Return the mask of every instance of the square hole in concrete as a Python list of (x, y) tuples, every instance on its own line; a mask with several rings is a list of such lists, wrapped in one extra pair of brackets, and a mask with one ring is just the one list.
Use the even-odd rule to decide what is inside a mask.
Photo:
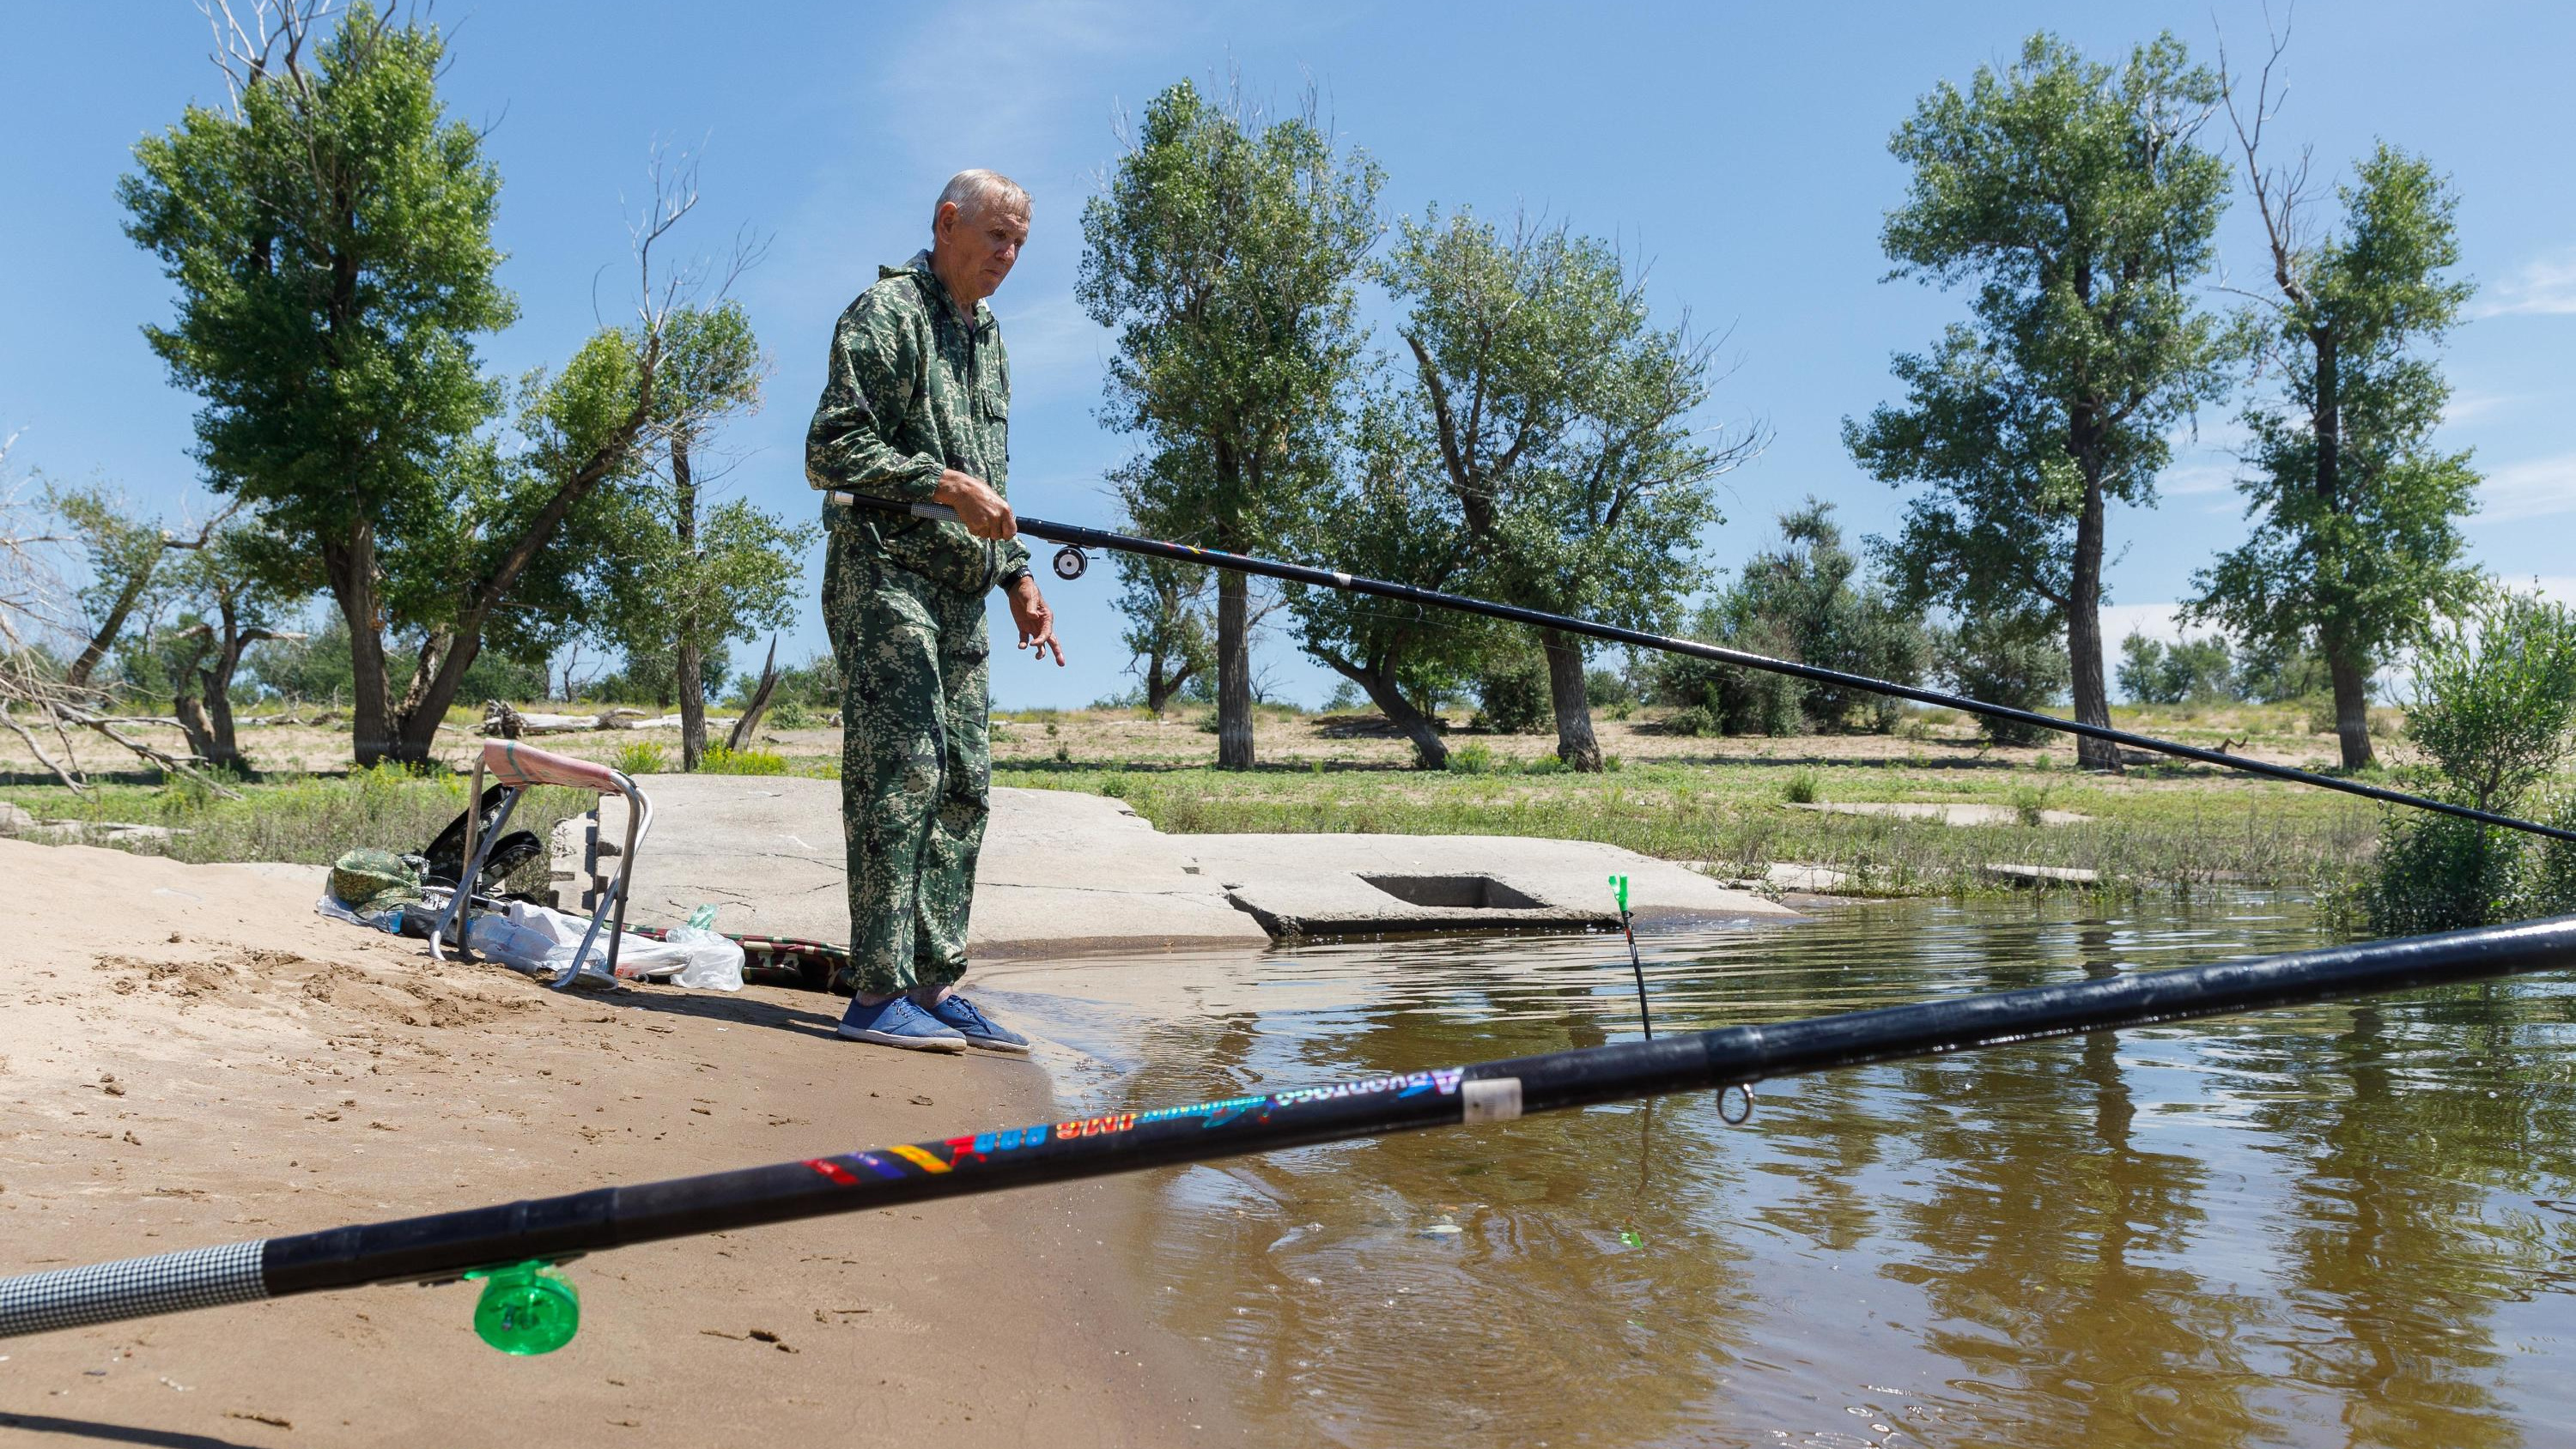
[(1451, 875), (1364, 875), (1360, 877), (1375, 888), (1411, 905), (1430, 908), (1525, 910), (1543, 909), (1543, 903), (1491, 877), (1477, 874)]

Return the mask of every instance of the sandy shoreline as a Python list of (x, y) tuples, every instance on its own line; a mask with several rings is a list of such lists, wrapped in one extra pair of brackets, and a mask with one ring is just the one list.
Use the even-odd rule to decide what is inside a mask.
[[(314, 915), (309, 877), (0, 839), (7, 966), (0, 1007), (0, 1272), (87, 1262), (1047, 1119), (1055, 1105), (1043, 1070), (1023, 1060), (897, 1056), (833, 1041), (828, 999), (753, 986), (736, 997), (657, 991), (560, 997), (497, 967), (435, 967), (413, 942), (374, 937)], [(307, 1443), (460, 1444), (536, 1435), (557, 1443), (715, 1443), (820, 1435), (824, 1442), (1159, 1444), (1236, 1439), (1239, 1427), (1184, 1345), (1150, 1325), (1116, 1247), (1143, 1209), (1143, 1183), (1114, 1180), (629, 1248), (574, 1264), (585, 1324), (575, 1344), (545, 1359), (511, 1360), (472, 1337), (470, 1288), (357, 1290), (0, 1342), (0, 1442), (215, 1446)]]

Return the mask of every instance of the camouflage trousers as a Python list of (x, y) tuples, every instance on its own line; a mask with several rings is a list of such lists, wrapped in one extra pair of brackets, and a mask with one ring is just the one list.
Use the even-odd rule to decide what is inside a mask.
[(843, 682), (843, 796), (852, 959), (861, 992), (887, 993), (954, 982), (966, 969), (966, 940), (977, 859), (987, 819), (990, 783), (988, 653), (985, 600), (845, 548), (837, 528), (828, 547), (823, 612)]

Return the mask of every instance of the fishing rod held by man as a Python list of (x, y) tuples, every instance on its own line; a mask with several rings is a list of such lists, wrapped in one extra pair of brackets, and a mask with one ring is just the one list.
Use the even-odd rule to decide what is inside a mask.
[[(1237, 571), (1284, 581), (1409, 602), (1561, 631), (1634, 647), (1690, 656), (1848, 689), (1858, 689), (1995, 719), (2099, 740), (2210, 765), (2575, 843), (2576, 831), (2482, 809), (2121, 730), (1920, 687), (1536, 609), (1349, 574), (1345, 572), (1136, 537), (1105, 530), (1016, 515), (1017, 531), (1078, 549), (1095, 548)], [(853, 508), (902, 510), (930, 520), (951, 518), (949, 511), (934, 503), (905, 504), (835, 493), (833, 500)]]

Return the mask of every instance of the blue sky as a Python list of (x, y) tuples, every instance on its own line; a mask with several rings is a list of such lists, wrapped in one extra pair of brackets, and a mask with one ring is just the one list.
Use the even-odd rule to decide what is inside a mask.
[[(809, 515), (799, 447), (833, 318), (875, 270), (921, 245), (931, 197), (954, 169), (979, 164), (1010, 172), (1036, 194), (1033, 242), (995, 304), (1015, 354), (1014, 502), (1041, 517), (1110, 522), (1098, 479), (1130, 446), (1096, 419), (1107, 339), (1073, 302), (1081, 205), (1118, 152), (1116, 122), (1175, 79), (1239, 76), (1248, 94), (1288, 106), (1311, 81), (1340, 137), (1383, 162), (1389, 214), (1459, 206), (1560, 216), (1652, 260), (1651, 298), (1665, 318), (1730, 329), (1735, 370), (1700, 420), (1706, 427), (1769, 426), (1771, 449), (1723, 484), (1729, 521), (1705, 539), (1711, 560), (1731, 565), (1772, 539), (1772, 516), (1811, 492), (1836, 502), (1851, 533), (1891, 528), (1901, 495), (1860, 475), (1839, 446), (1838, 422), (1889, 397), (1888, 354), (1925, 345), (1963, 302), (1911, 282), (1884, 283), (1877, 229), (1905, 183), (1884, 142), (1926, 88), (2011, 56), (2028, 33), (2049, 27), (2103, 60), (2168, 26), (2203, 56), (2260, 54), (2264, 12), (2245, 0), (2134, 5), (1240, 4), (494, 4), (444, 0), (432, 15), (455, 34), (445, 93), (454, 114), (492, 126), (488, 147), (506, 178), (497, 232), (522, 319), (483, 348), (496, 372), (560, 361), (625, 301), (626, 231), (655, 140), (703, 148), (704, 203), (688, 241), (713, 253), (743, 224), (775, 236), (768, 260), (737, 288), (777, 365), (764, 411), (733, 429), (733, 485), (768, 507)], [(2457, 394), (2445, 439), (2474, 450), (2490, 481), (2468, 537), (2485, 567), (2576, 594), (2576, 437), (2566, 425), (2576, 394), (2576, 112), (2576, 6), (2310, 3), (2297, 13), (2281, 142), (2313, 144), (2320, 173), (2339, 173), (2379, 138), (2425, 153), (2457, 180), (2466, 270), (2482, 291), (2445, 357)], [(170, 285), (122, 235), (112, 190), (137, 138), (220, 93), (205, 28), (189, 4), (28, 7), (0, 56), (0, 196), (0, 431), (24, 429), (14, 462), (66, 477), (103, 476), (172, 511), (204, 507), (187, 454), (195, 399), (170, 387), (136, 329), (170, 314)], [(2165, 479), (2160, 508), (2114, 512), (2111, 633), (2162, 620), (2194, 569), (2244, 533), (2226, 454), (2232, 407), (2207, 415)], [(1002, 649), (994, 689), (1002, 706), (1080, 704), (1126, 685), (1107, 570), (1053, 588), (1073, 667), (1040, 670)], [(2222, 233), (2228, 273), (2251, 286), (2264, 270), (2253, 214), (2240, 201)], [(1320, 700), (1332, 678), (1277, 639), (1265, 651), (1288, 695)], [(824, 646), (811, 605), (781, 652), (797, 658)]]

